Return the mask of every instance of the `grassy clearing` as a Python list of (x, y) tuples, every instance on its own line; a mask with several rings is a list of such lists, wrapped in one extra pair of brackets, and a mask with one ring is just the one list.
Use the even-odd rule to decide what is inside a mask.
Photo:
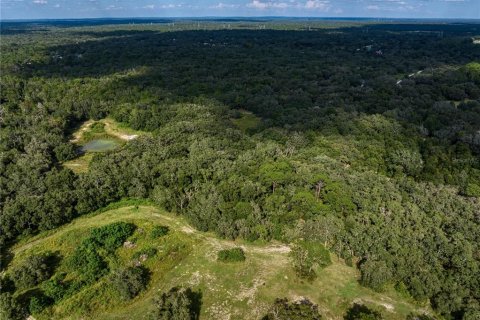
[(93, 153), (86, 153), (74, 159), (64, 162), (63, 165), (64, 166), (70, 169), (77, 174), (84, 173), (88, 171), (89, 165), (94, 155)]
[[(97, 121), (89, 120), (83, 123), (72, 135), (70, 142), (80, 146), (82, 146), (91, 141), (97, 139), (105, 139), (114, 141), (120, 145), (128, 141), (133, 140), (142, 135), (149, 134), (145, 132), (134, 130), (121, 123), (119, 123), (110, 118), (106, 118)], [(87, 172), (90, 163), (93, 157), (93, 152), (86, 152), (78, 157), (69, 161), (64, 162), (63, 166), (67, 167), (76, 173), (79, 174)]]
[(231, 120), (238, 128), (244, 132), (246, 132), (250, 129), (253, 129), (259, 126), (261, 119), (252, 113), (247, 111), (242, 110), (241, 112), (240, 110), (241, 116), (241, 117), (237, 119), (231, 119)]
[[(318, 305), (326, 319), (341, 319), (348, 306), (355, 302), (361, 302), (382, 311), (387, 319), (403, 319), (410, 311), (421, 309), (392, 291), (379, 294), (357, 284), (358, 272), (333, 256), (333, 264), (322, 270), (317, 270), (318, 278), (311, 283), (302, 281), (296, 277), (289, 258), (289, 247), (278, 243), (257, 245), (220, 239), (211, 234), (196, 231), (181, 218), (149, 205), (131, 205), (80, 218), (65, 226), (22, 241), (12, 249), (15, 256), (9, 269), (33, 253), (37, 254), (48, 250), (57, 252), (64, 257), (69, 256), (93, 228), (119, 221), (135, 223), (138, 229), (128, 240), (135, 244), (134, 248), (120, 247), (116, 252), (116, 258), (108, 262), (111, 270), (131, 264), (138, 256), (138, 252), (154, 248), (158, 252), (141, 263), (151, 271), (151, 278), (147, 290), (131, 301), (122, 301), (114, 292), (106, 277), (102, 278), (95, 284), (85, 287), (81, 291), (35, 317), (39, 319), (141, 319), (148, 313), (152, 299), (159, 292), (165, 291), (175, 286), (188, 286), (202, 293), (201, 319), (259, 319), (277, 297), (297, 298), (307, 297)], [(243, 262), (225, 263), (217, 260), (217, 251), (241, 246), (247, 259)], [(157, 225), (169, 226), (169, 234), (156, 238), (149, 235)], [(68, 271), (61, 263), (57, 272)]]

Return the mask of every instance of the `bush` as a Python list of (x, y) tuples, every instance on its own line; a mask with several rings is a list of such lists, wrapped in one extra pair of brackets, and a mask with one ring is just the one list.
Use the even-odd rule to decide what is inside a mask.
[(419, 315), (411, 313), (406, 318), (406, 320), (434, 320), (436, 319), (430, 316), (425, 314), (421, 314)]
[(291, 253), (292, 259), (293, 257), (294, 268), (298, 276), (303, 279), (312, 280), (316, 277), (315, 271), (314, 269), (318, 267), (323, 268), (331, 264), (330, 254), (326, 248), (321, 244), (316, 242), (308, 241), (298, 241), (293, 247)]
[(150, 236), (152, 239), (156, 239), (163, 236), (167, 235), (169, 231), (169, 227), (165, 226), (157, 225), (158, 226), (154, 226), (150, 234)]
[(179, 288), (172, 288), (171, 290), (154, 299), (154, 311), (150, 314), (149, 319), (154, 320), (167, 320), (171, 319), (184, 320), (196, 320), (199, 318), (202, 293), (193, 292), (190, 288), (185, 289)]
[(77, 271), (81, 276), (83, 281), (86, 281), (87, 283), (91, 283), (95, 281), (102, 276), (107, 272), (107, 265), (97, 251), (97, 247), (95, 242), (90, 239), (86, 239), (82, 244), (82, 245), (75, 250), (69, 261), (69, 265), (70, 269)]
[(127, 268), (119, 270), (112, 275), (111, 281), (112, 285), (119, 294), (122, 299), (128, 300), (133, 298), (146, 288), (148, 281), (149, 272), (145, 268), (139, 267), (127, 267)]
[(7, 292), (11, 292), (15, 291), (15, 285), (11, 278), (7, 275), (2, 276), (4, 277), (0, 277), (0, 292), (4, 293)]
[(379, 320), (383, 319), (380, 313), (376, 311), (372, 310), (367, 307), (363, 305), (357, 304), (356, 303), (351, 307), (349, 308), (345, 316), (344, 317), (345, 320)]
[(29, 306), (29, 312), (32, 314), (40, 313), (42, 311), (51, 304), (51, 300), (41, 293), (35, 296), (34, 296), (30, 299)]
[(52, 261), (50, 260), (51, 254), (43, 254), (39, 255), (34, 255), (27, 257), (23, 263), (17, 266), (12, 270), (11, 277), (17, 289), (26, 289), (35, 286), (44, 281), (48, 279), (52, 275), (53, 271), (51, 264)]
[(135, 229), (135, 225), (130, 223), (122, 222), (117, 222), (93, 230), (90, 237), (98, 246), (103, 248), (110, 252), (112, 252), (117, 248), (122, 245), (125, 240), (133, 233)]
[(42, 288), (45, 296), (51, 299), (56, 302), (60, 301), (67, 293), (67, 289), (66, 285), (59, 279), (55, 278), (47, 281), (42, 284)]
[(262, 320), (319, 320), (322, 318), (318, 311), (318, 306), (313, 303), (307, 299), (292, 303), (289, 303), (285, 297), (284, 299), (276, 299), (275, 303), (270, 309), (267, 315), (262, 318)]
[(25, 318), (26, 314), (25, 310), (17, 300), (13, 297), (11, 293), (0, 293), (0, 320), (20, 320)]
[(218, 252), (218, 260), (224, 262), (238, 262), (245, 261), (246, 258), (244, 252), (242, 248), (237, 247), (237, 248), (228, 249), (222, 250)]
[(134, 259), (139, 259), (142, 255), (146, 255), (147, 257), (147, 258), (155, 256), (157, 252), (157, 249), (152, 247), (147, 247), (149, 248), (146, 248), (136, 252), (133, 256)]

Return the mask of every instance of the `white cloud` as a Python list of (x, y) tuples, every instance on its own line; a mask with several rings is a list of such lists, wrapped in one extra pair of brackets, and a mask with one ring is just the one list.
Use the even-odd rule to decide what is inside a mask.
[(310, 0), (305, 3), (305, 8), (310, 9), (328, 10), (329, 6), (330, 8), (329, 1), (314, 0)]
[(155, 7), (155, 5), (151, 4), (150, 5), (146, 5), (142, 8), (147, 9), (154, 9)]
[(314, 10), (327, 11), (331, 8), (329, 0), (308, 0), (304, 2), (292, 0), (288, 2), (280, 1), (270, 1), (254, 0), (247, 4), (247, 7), (261, 10), (266, 9), (285, 9), (289, 8), (304, 9)]
[(224, 9), (233, 8), (237, 8), (240, 6), (237, 4), (226, 4), (221, 2), (215, 5), (210, 6), (209, 8), (216, 9)]
[(249, 7), (257, 9), (278, 8), (286, 8), (289, 6), (288, 3), (282, 2), (273, 1), (269, 1), (263, 2), (259, 0), (253, 0), (251, 3), (247, 4), (247, 7)]
[(380, 7), (376, 5), (370, 5), (366, 7), (368, 11), (369, 10), (380, 10)]
[(48, 3), (47, 0), (33, 0), (34, 5), (35, 4), (39, 4), (43, 5)]

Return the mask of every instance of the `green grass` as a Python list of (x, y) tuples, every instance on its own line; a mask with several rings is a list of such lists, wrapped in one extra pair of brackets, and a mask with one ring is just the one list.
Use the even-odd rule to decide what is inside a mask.
[(246, 132), (250, 129), (253, 129), (259, 126), (261, 119), (252, 113), (247, 111), (240, 111), (241, 113), (241, 117), (237, 119), (231, 119), (231, 120), (238, 128), (244, 132)]
[(92, 153), (86, 153), (74, 159), (67, 161), (63, 163), (63, 166), (68, 168), (70, 169), (77, 174), (84, 173), (88, 171), (89, 165), (92, 159), (94, 154)]
[[(135, 248), (120, 248), (116, 250), (116, 257), (109, 260), (110, 270), (132, 264), (138, 257), (139, 252), (152, 252), (142, 264), (151, 271), (151, 278), (147, 289), (131, 301), (125, 301), (118, 297), (105, 276), (96, 283), (85, 287), (79, 292), (40, 314), (34, 315), (36, 319), (141, 319), (148, 313), (154, 296), (175, 286), (187, 286), (202, 292), (201, 319), (259, 319), (278, 296), (294, 299), (306, 297), (319, 305), (319, 310), (328, 319), (341, 319), (348, 306), (355, 302), (362, 302), (383, 312), (387, 319), (404, 319), (409, 312), (422, 308), (416, 306), (392, 290), (380, 294), (360, 286), (357, 281), (359, 275), (356, 269), (347, 266), (340, 260), (332, 255), (332, 265), (317, 271), (318, 276), (312, 283), (299, 280), (293, 270), (287, 246), (278, 243), (256, 244), (219, 239), (212, 234), (197, 231), (188, 225), (184, 219), (142, 202), (124, 202), (111, 206), (109, 210), (82, 217), (63, 227), (23, 240), (12, 248), (14, 259), (7, 271), (31, 254), (54, 251), (67, 258), (88, 234), (92, 229), (119, 221), (134, 223), (138, 228), (128, 240), (135, 243)], [(224, 263), (217, 260), (219, 250), (231, 249), (240, 246), (245, 252), (246, 260), (241, 263)], [(170, 227), (167, 235), (156, 238), (150, 236), (152, 230), (159, 225)], [(61, 263), (56, 272), (68, 272), (67, 266)], [(155, 255), (151, 249), (156, 249)]]
[[(120, 146), (130, 139), (132, 140), (136, 137), (147, 134), (146, 132), (134, 130), (121, 123), (117, 122), (110, 118), (106, 118), (97, 121), (89, 120), (85, 122), (73, 133), (71, 142), (79, 146), (83, 146), (92, 140), (101, 139), (112, 140)], [(87, 172), (95, 151), (89, 151), (72, 160), (64, 162), (63, 166), (68, 168), (77, 174), (79, 174)]]

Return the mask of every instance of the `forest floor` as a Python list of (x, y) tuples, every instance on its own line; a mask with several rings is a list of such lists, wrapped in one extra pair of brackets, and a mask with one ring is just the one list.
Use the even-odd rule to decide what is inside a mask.
[[(131, 264), (136, 251), (154, 246), (158, 251), (157, 255), (147, 259), (143, 264), (152, 272), (147, 290), (131, 301), (121, 301), (111, 289), (105, 277), (40, 314), (34, 316), (37, 320), (48, 319), (141, 319), (149, 312), (154, 296), (176, 286), (189, 287), (202, 294), (201, 319), (261, 319), (275, 299), (286, 297), (292, 300), (307, 298), (319, 305), (319, 310), (326, 319), (341, 319), (347, 308), (353, 303), (362, 303), (381, 311), (387, 319), (403, 319), (412, 311), (430, 311), (416, 305), (392, 290), (380, 294), (358, 285), (358, 271), (332, 255), (333, 265), (317, 271), (318, 277), (312, 282), (305, 282), (296, 277), (289, 258), (290, 246), (276, 242), (262, 243), (250, 243), (220, 239), (213, 234), (197, 231), (182, 218), (149, 205), (119, 207), (102, 213), (83, 216), (64, 226), (21, 241), (11, 249), (14, 254), (13, 266), (29, 255), (47, 251), (55, 251), (67, 258), (92, 228), (118, 221), (131, 222), (137, 224), (137, 231), (128, 240), (136, 245), (132, 248), (121, 247), (116, 251), (117, 258), (109, 262), (111, 269)], [(217, 253), (220, 249), (242, 246), (246, 254), (246, 261), (238, 263), (225, 263), (217, 261)], [(167, 225), (171, 232), (159, 240), (153, 240), (145, 235), (155, 225)], [(61, 264), (56, 272), (65, 271)]]

